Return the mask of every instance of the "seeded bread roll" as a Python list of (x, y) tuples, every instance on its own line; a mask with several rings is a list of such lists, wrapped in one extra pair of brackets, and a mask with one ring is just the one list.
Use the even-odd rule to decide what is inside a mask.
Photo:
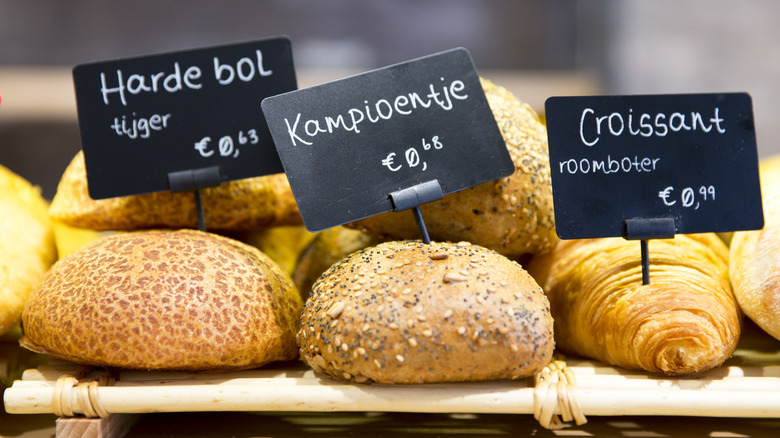
[[(517, 100), (509, 91), (482, 78), (482, 86), (515, 167), (515, 172), (510, 176), (447, 195), (441, 200), (425, 204), (420, 207), (431, 239), (441, 241), (468, 241), (488, 248), (510, 257), (547, 252), (552, 248), (556, 240), (552, 193), (546, 129), (530, 106)], [(419, 232), (412, 211), (382, 213), (346, 225), (383, 240), (419, 239)], [(477, 141), (473, 147), (480, 147)]]
[[(161, 192), (96, 200), (89, 196), (83, 152), (79, 151), (64, 172), (49, 210), (52, 219), (73, 227), (95, 230), (134, 230), (156, 228), (197, 228), (197, 213), (193, 192)], [(250, 231), (274, 226), (302, 224), (302, 220), (287, 179), (283, 173), (222, 183), (219, 187), (201, 189), (206, 226), (210, 231)]]
[(467, 243), (452, 244), (432, 242), (407, 241), (385, 243), (359, 251), (331, 267), (315, 284), (304, 309), (298, 339), (302, 358), (317, 371), (347, 380), (397, 384), (515, 379), (532, 375), (550, 362), (553, 349), (553, 324), (547, 300), (534, 280), (516, 263), (490, 250)]
[(203, 370), (252, 368), (273, 361), (297, 358), (295, 335), (299, 327), (302, 302), (291, 280), (266, 256), (254, 247), (220, 236), (194, 230), (123, 233), (101, 238), (61, 259), (52, 267), (40, 287), (30, 296), (23, 313), (24, 338), (19, 342), (28, 349), (83, 364), (141, 369)]

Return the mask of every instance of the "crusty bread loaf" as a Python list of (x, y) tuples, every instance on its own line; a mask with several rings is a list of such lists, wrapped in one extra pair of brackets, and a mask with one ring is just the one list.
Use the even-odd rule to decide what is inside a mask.
[[(512, 257), (530, 253), (541, 253), (551, 249), (555, 241), (555, 233), (552, 192), (546, 132), (545, 128), (529, 105), (520, 102), (506, 89), (483, 79), (482, 84), (488, 101), (516, 169), (511, 176), (446, 195), (443, 199), (423, 205), (421, 209), (431, 239), (441, 241), (468, 241), (494, 250), (502, 254)], [(409, 211), (385, 213), (356, 221), (347, 225), (384, 240), (417, 239), (420, 235), (413, 214)]]
[(193, 230), (122, 233), (101, 238), (72, 253), (53, 266), (38, 290), (31, 294), (23, 314), (24, 337), (20, 343), (27, 348), (83, 364), (143, 369), (167, 369), (198, 370), (251, 368), (273, 361), (297, 358), (295, 335), (299, 327), (302, 302), (290, 279), (266, 256), (254, 247), (220, 236)]
[(39, 190), (20, 176), (0, 165), (0, 334), (7, 332), (19, 322), (24, 305), (29, 295), (41, 281), (45, 273), (56, 260), (57, 252), (51, 223), (47, 214), (48, 204), (41, 195)]
[[(83, 152), (79, 151), (64, 172), (49, 210), (51, 218), (73, 227), (95, 230), (133, 230), (155, 228), (197, 228), (197, 214), (194, 196), (191, 192), (162, 192), (97, 200), (89, 197)], [(210, 231), (249, 231), (273, 226), (302, 224), (302, 220), (285, 174), (275, 174), (224, 183), (217, 187), (201, 189), (206, 226)]]
[(735, 296), (744, 313), (767, 333), (780, 340), (780, 155), (763, 158), (760, 164), (761, 186), (763, 200), (764, 226), (763, 230), (739, 231), (734, 233), (730, 245), (730, 274)]
[(533, 258), (528, 270), (543, 288), (549, 298), (555, 323), (556, 343), (565, 353), (582, 355), (622, 367), (672, 375), (682, 375), (702, 372), (722, 364), (734, 350), (740, 335), (741, 316), (730, 287), (728, 276), (728, 251), (724, 243), (715, 234), (679, 235), (672, 239), (649, 241), (650, 285), (643, 285), (639, 242), (616, 238), (560, 241), (552, 252)]
[(493, 251), (468, 243), (453, 244), (433, 242), (406, 241), (383, 243), (357, 252), (333, 266), (316, 282), (304, 309), (298, 340), (302, 358), (316, 370), (341, 379), (395, 384), (512, 379), (529, 376), (549, 363), (554, 348), (552, 324), (548, 303), (538, 285), (518, 264)]

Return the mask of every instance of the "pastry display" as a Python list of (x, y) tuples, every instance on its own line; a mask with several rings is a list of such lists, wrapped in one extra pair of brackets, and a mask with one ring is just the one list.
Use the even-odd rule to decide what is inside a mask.
[(7, 332), (19, 322), (24, 305), (30, 293), (40, 282), (44, 274), (57, 259), (57, 252), (51, 223), (47, 214), (48, 205), (41, 195), (38, 189), (23, 178), (5, 167), (0, 165), (0, 227), (3, 231), (0, 240), (0, 334)]
[[(555, 228), (549, 160), (545, 127), (530, 106), (517, 100), (508, 90), (482, 78), (483, 89), (516, 169), (510, 176), (447, 195), (441, 200), (422, 205), (421, 210), (431, 239), (441, 241), (469, 241), (508, 256), (518, 256), (528, 253), (541, 253), (551, 249), (555, 240)], [(385, 213), (356, 221), (347, 225), (384, 240), (419, 239), (419, 231), (411, 211)]]
[(540, 288), (520, 265), (493, 251), (465, 242), (455, 244), (435, 242), (428, 244), (417, 241), (395, 241), (380, 244), (357, 252), (329, 268), (314, 285), (309, 299), (305, 304), (298, 339), (301, 357), (317, 371), (327, 373), (336, 378), (355, 381), (399, 384), (514, 379), (531, 376), (550, 363), (554, 346), (553, 325), (548, 302)]
[(673, 239), (653, 240), (649, 242), (650, 284), (643, 286), (639, 242), (616, 238), (560, 241), (553, 251), (532, 260), (528, 270), (540, 284), (549, 298), (554, 319), (557, 346), (565, 353), (593, 358), (621, 367), (671, 375), (683, 375), (702, 372), (718, 366), (731, 356), (740, 337), (741, 315), (729, 283), (728, 270), (728, 248), (715, 234), (679, 235)]
[[(197, 212), (193, 192), (163, 192), (95, 200), (89, 197), (83, 153), (79, 151), (65, 170), (51, 204), (49, 212), (52, 219), (73, 227), (97, 230), (132, 230), (150, 228), (197, 228)], [(201, 189), (207, 229), (217, 231), (249, 231), (273, 226), (302, 224), (302, 220), (285, 174), (275, 174), (224, 183), (217, 187)]]
[(24, 336), (20, 342), (26, 348), (83, 364), (141, 369), (211, 370), (252, 368), (274, 361), (289, 360), (297, 357), (295, 338), (300, 323), (301, 299), (290, 278), (269, 258), (254, 247), (220, 236), (194, 230), (148, 231), (111, 235), (92, 242), (57, 262), (47, 274), (39, 288), (31, 294), (23, 313)]

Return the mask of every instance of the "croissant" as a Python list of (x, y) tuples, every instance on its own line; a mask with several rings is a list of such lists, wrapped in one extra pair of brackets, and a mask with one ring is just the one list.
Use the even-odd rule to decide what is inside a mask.
[(682, 375), (702, 372), (720, 365), (731, 355), (736, 346), (741, 331), (741, 315), (731, 289), (728, 274), (728, 247), (714, 234), (679, 235), (672, 239), (649, 241), (650, 284), (643, 285), (639, 242), (618, 238), (560, 241), (552, 252), (532, 259), (528, 270), (544, 290), (550, 300), (557, 346), (563, 351), (595, 359), (621, 367), (671, 375)]

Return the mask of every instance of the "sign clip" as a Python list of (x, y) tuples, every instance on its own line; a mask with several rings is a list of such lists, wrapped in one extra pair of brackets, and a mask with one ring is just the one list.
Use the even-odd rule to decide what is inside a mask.
[(413, 212), (424, 243), (430, 243), (430, 239), (419, 206), (426, 203), (442, 199), (444, 195), (440, 184), (437, 179), (425, 182), (400, 190), (390, 193), (389, 196), (394, 211), (402, 211), (412, 208)]
[(172, 192), (194, 191), (196, 208), (198, 216), (198, 228), (202, 231), (206, 231), (205, 218), (200, 189), (219, 185), (221, 182), (221, 174), (219, 166), (209, 166), (211, 167), (172, 172), (168, 173), (169, 190)]
[(632, 218), (624, 221), (623, 228), (623, 237), (627, 240), (640, 240), (640, 245), (642, 264), (643, 284), (646, 285), (650, 283), (649, 276), (649, 258), (648, 239), (655, 239), (673, 238), (676, 231), (674, 218)]

